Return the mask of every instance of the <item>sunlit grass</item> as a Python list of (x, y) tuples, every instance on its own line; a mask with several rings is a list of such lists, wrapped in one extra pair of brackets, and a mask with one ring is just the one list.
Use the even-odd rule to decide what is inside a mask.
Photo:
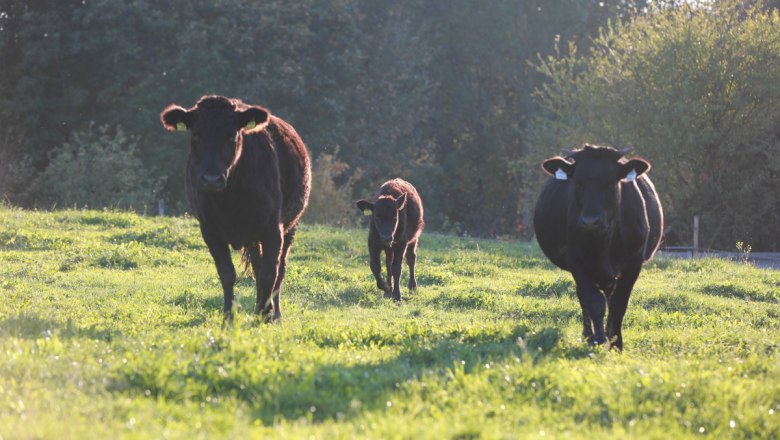
[(43, 213), (0, 208), (0, 438), (191, 438), (195, 437), (378, 438), (650, 437), (663, 438), (708, 435), (718, 438), (777, 438), (780, 434), (780, 272), (712, 259), (690, 261), (660, 260), (650, 264), (639, 278), (624, 326), (625, 353), (613, 353), (580, 342), (580, 311), (570, 276), (549, 264), (533, 244), (455, 238), (431, 234), (423, 235), (418, 259), (419, 289), (398, 306), (380, 296), (368, 268), (364, 231), (303, 225), (293, 246), (283, 298), (284, 321), (276, 325), (260, 324), (252, 315), (255, 298), (253, 281), (242, 278), (236, 286), (240, 310), (233, 328), (222, 328), (220, 282), (192, 218), (148, 218), (120, 212), (70, 211)]

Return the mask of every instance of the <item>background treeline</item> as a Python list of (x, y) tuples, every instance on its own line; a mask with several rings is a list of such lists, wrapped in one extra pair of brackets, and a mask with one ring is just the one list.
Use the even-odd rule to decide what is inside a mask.
[(731, 248), (737, 240), (751, 243), (754, 249), (780, 249), (779, 141), (780, 137), (780, 27), (775, 2), (715, 1), (693, 6), (674, 1), (506, 0), (329, 0), (264, 1), (222, 0), (185, 2), (156, 0), (5, 1), (0, 7), (0, 194), (21, 206), (113, 206), (155, 212), (157, 199), (164, 199), (169, 213), (185, 211), (182, 170), (188, 137), (168, 134), (159, 126), (158, 113), (171, 101), (190, 107), (202, 94), (223, 94), (266, 106), (298, 128), (315, 160), (315, 186), (306, 221), (348, 225), (360, 220), (351, 201), (370, 195), (387, 177), (400, 176), (414, 182), (425, 199), (427, 222), (433, 230), (482, 236), (531, 236), (529, 217), (541, 177), (538, 160), (584, 142), (633, 147), (655, 165), (652, 175), (663, 198), (671, 226), (670, 240), (688, 241), (691, 215), (701, 214), (704, 246)]

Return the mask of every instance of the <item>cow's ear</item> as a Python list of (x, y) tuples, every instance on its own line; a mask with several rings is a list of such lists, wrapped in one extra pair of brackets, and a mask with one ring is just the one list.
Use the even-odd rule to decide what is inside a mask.
[(374, 204), (365, 200), (359, 200), (356, 204), (357, 208), (361, 210), (362, 211), (364, 215), (368, 216), (372, 215), (374, 207)]
[(547, 159), (542, 162), (541, 166), (544, 172), (561, 180), (565, 180), (571, 177), (574, 171), (574, 163), (562, 157), (557, 156)]
[(403, 193), (401, 196), (396, 199), (396, 205), (398, 211), (402, 210), (405, 206), (407, 199), (407, 193)]
[(239, 120), (242, 128), (248, 133), (258, 132), (264, 129), (268, 123), (270, 116), (269, 111), (259, 106), (249, 106), (239, 111)]
[(190, 112), (179, 106), (172, 104), (165, 108), (160, 115), (160, 118), (163, 126), (169, 131), (186, 131), (190, 130), (192, 117)]
[(650, 170), (651, 166), (649, 162), (641, 158), (634, 158), (621, 163), (618, 177), (622, 180), (632, 181), (643, 174)]

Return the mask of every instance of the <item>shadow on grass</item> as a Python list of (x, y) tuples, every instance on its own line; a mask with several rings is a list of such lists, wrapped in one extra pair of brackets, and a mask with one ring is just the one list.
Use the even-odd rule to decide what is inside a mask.
[(764, 302), (776, 304), (780, 302), (780, 292), (774, 291), (768, 287), (764, 289), (752, 288), (748, 288), (729, 283), (727, 284), (712, 284), (704, 286), (701, 290), (703, 294), (728, 298), (733, 298), (760, 302)]
[(521, 287), (517, 291), (517, 295), (539, 298), (552, 298), (569, 297), (576, 298), (576, 288), (572, 279), (558, 279), (554, 281), (547, 281), (543, 280), (535, 283), (529, 283)]
[[(359, 283), (336, 289), (329, 286), (324, 286), (320, 289), (315, 288), (298, 286), (295, 296), (295, 301), (304, 304), (305, 308), (322, 311), (335, 308), (339, 309), (352, 306), (374, 307), (382, 301), (382, 291), (375, 289), (373, 284), (369, 285)], [(402, 295), (407, 299), (410, 293), (406, 290), (402, 289)], [(282, 290), (282, 302), (285, 303), (285, 287)]]
[(487, 310), (491, 309), (495, 306), (497, 301), (496, 297), (496, 293), (483, 290), (469, 290), (471, 291), (459, 292), (456, 291), (444, 293), (432, 299), (431, 304), (438, 308), (442, 308), (446, 310)]
[[(562, 333), (558, 328), (544, 328), (535, 332), (521, 324), (510, 328), (490, 329), (456, 329), (428, 336), (408, 335), (399, 339), (382, 340), (382, 333), (362, 336), (358, 333), (349, 337), (352, 349), (378, 345), (395, 347), (399, 352), (396, 356), (380, 362), (353, 364), (348, 361), (315, 365), (307, 364), (271, 370), (268, 374), (254, 374), (254, 370), (261, 367), (238, 364), (226, 367), (215, 374), (216, 365), (209, 374), (207, 365), (194, 362), (180, 369), (161, 382), (158, 375), (122, 370), (117, 371), (121, 376), (113, 383), (111, 391), (136, 395), (151, 394), (158, 398), (175, 401), (185, 398), (197, 401), (232, 398), (245, 402), (254, 419), (270, 427), (281, 419), (293, 420), (306, 419), (318, 422), (333, 420), (343, 421), (386, 408), (388, 402), (403, 395), (402, 386), (417, 381), (448, 381), (457, 376), (500, 374), (487, 364), (498, 365), (516, 362), (515, 357), (533, 364), (556, 358), (581, 358), (593, 353), (588, 347), (561, 345)], [(317, 338), (319, 333), (313, 332), (308, 338), (318, 346), (337, 347), (340, 341)], [(388, 338), (394, 338), (393, 334), (385, 333)]]
[(5, 333), (18, 338), (33, 340), (50, 338), (55, 335), (61, 339), (81, 339), (85, 338), (94, 340), (111, 341), (122, 334), (116, 330), (100, 329), (94, 326), (87, 328), (80, 328), (74, 327), (73, 323), (69, 320), (65, 323), (54, 320), (46, 319), (27, 313), (5, 319), (4, 321), (0, 322), (0, 334)]

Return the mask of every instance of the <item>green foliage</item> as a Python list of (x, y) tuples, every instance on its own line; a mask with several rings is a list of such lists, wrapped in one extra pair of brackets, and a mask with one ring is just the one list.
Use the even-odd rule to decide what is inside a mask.
[(580, 340), (581, 316), (570, 275), (554, 268), (534, 245), (424, 234), (418, 259), (419, 289), (398, 306), (382, 298), (370, 275), (364, 231), (303, 224), (291, 253), (287, 281), (282, 296), (285, 317), (280, 324), (266, 326), (253, 318), (254, 283), (242, 279), (237, 286), (238, 313), (233, 327), (222, 327), (220, 285), (211, 260), (192, 218), (148, 218), (118, 211), (65, 211), (38, 213), (0, 206), (0, 354), (0, 435), (4, 438), (181, 438), (197, 436), (255, 438), (413, 438), (600, 437), (675, 438), (708, 435), (719, 438), (777, 438), (780, 434), (780, 352), (780, 272), (716, 259), (686, 260), (656, 259), (640, 276), (625, 321), (626, 349), (622, 354), (589, 347)]
[(333, 154), (321, 153), (314, 162), (312, 173), (312, 191), (306, 211), (305, 222), (341, 226), (352, 226), (356, 225), (358, 217), (356, 209), (352, 200), (353, 187), (356, 179), (360, 178), (360, 169), (350, 173), (350, 166), (337, 158), (338, 150)]
[(36, 200), (45, 206), (64, 205), (64, 206), (133, 208), (141, 210), (152, 201), (154, 185), (137, 153), (137, 141), (126, 136), (120, 127), (112, 132), (108, 127), (102, 126), (74, 134), (71, 140), (53, 151), (48, 166), (32, 183), (30, 191), (36, 195)]
[[(81, 204), (143, 208), (151, 194), (130, 194), (143, 187), (165, 201), (169, 213), (186, 212), (183, 176), (188, 137), (170, 135), (159, 125), (159, 112), (171, 102), (190, 106), (203, 94), (218, 93), (265, 105), (297, 127), (314, 158), (333, 156), (360, 175), (336, 177), (336, 189), (350, 179), (352, 192), (323, 193), (322, 198), (342, 207), (375, 191), (382, 182), (397, 176), (415, 183), (425, 203), (428, 229), (474, 236), (532, 236), (530, 218), (541, 175), (537, 167), (541, 158), (586, 141), (635, 147), (655, 165), (652, 174), (663, 197), (673, 234), (668, 239), (688, 242), (692, 214), (701, 215), (703, 246), (729, 248), (737, 241), (753, 243), (757, 250), (777, 249), (780, 199), (774, 188), (778, 177), (778, 80), (776, 2), (637, 0), (495, 0), (477, 9), (472, 1), (366, 0), (263, 2), (244, 0), (197, 0), (184, 6), (160, 1), (71, 0), (9, 1), (0, 7), (0, 196), (24, 207)], [(67, 194), (49, 194), (49, 184), (30, 186), (55, 161), (76, 161), (53, 151), (92, 129), (96, 126), (123, 127), (142, 169), (115, 198), (72, 195), (81, 188), (69, 188)], [(350, 216), (328, 213), (323, 221), (347, 224)], [(538, 89), (537, 101), (528, 97)], [(324, 213), (317, 207), (309, 215)]]
[(8, 1), (0, 7), (0, 58), (4, 62), (0, 74), (0, 194), (23, 206), (51, 205), (49, 198), (21, 191), (48, 165), (51, 150), (76, 134), (87, 131), (90, 124), (120, 126), (137, 140), (137, 151), (150, 178), (164, 183), (159, 193), (172, 213), (186, 210), (183, 178), (186, 136), (170, 136), (159, 124), (158, 113), (172, 101), (189, 107), (204, 93), (224, 94), (267, 106), (273, 113), (290, 121), (301, 134), (314, 158), (339, 150), (338, 160), (363, 173), (354, 179), (354, 194), (344, 194), (340, 205), (372, 193), (386, 180), (398, 176), (414, 182), (427, 205), (429, 227), (474, 235), (517, 234), (518, 214), (529, 210), (518, 205), (518, 195), (524, 193), (526, 176), (511, 165), (524, 151), (523, 127), (535, 105), (527, 97), (540, 78), (525, 62), (538, 52), (549, 53), (554, 35), (585, 41), (606, 19), (628, 11), (625, 0), (599, 2), (575, 0), (494, 1), (489, 7), (475, 8), (472, 1), (368, 0), (265, 2), (242, 0), (198, 0), (185, 5), (156, 1), (74, 0)]
[(757, 245), (756, 249), (775, 250), (780, 247), (776, 228), (767, 226), (780, 224), (780, 199), (775, 190), (780, 172), (780, 157), (775, 153), (780, 143), (777, 122), (780, 118), (780, 90), (775, 85), (780, 82), (780, 70), (768, 67), (780, 64), (780, 18), (776, 9), (765, 10), (761, 2), (717, 1), (706, 7), (679, 6), (652, 11), (605, 27), (588, 52), (580, 53), (572, 43), (567, 52), (540, 58), (536, 67), (548, 80), (535, 94), (544, 112), (529, 127), (534, 146), (533, 159), (585, 142), (637, 147), (635, 153), (646, 157), (654, 164), (652, 176), (663, 200), (669, 223), (678, 240), (690, 237), (690, 219), (697, 214), (702, 218), (701, 235), (705, 246), (729, 249), (735, 241), (746, 240)]

